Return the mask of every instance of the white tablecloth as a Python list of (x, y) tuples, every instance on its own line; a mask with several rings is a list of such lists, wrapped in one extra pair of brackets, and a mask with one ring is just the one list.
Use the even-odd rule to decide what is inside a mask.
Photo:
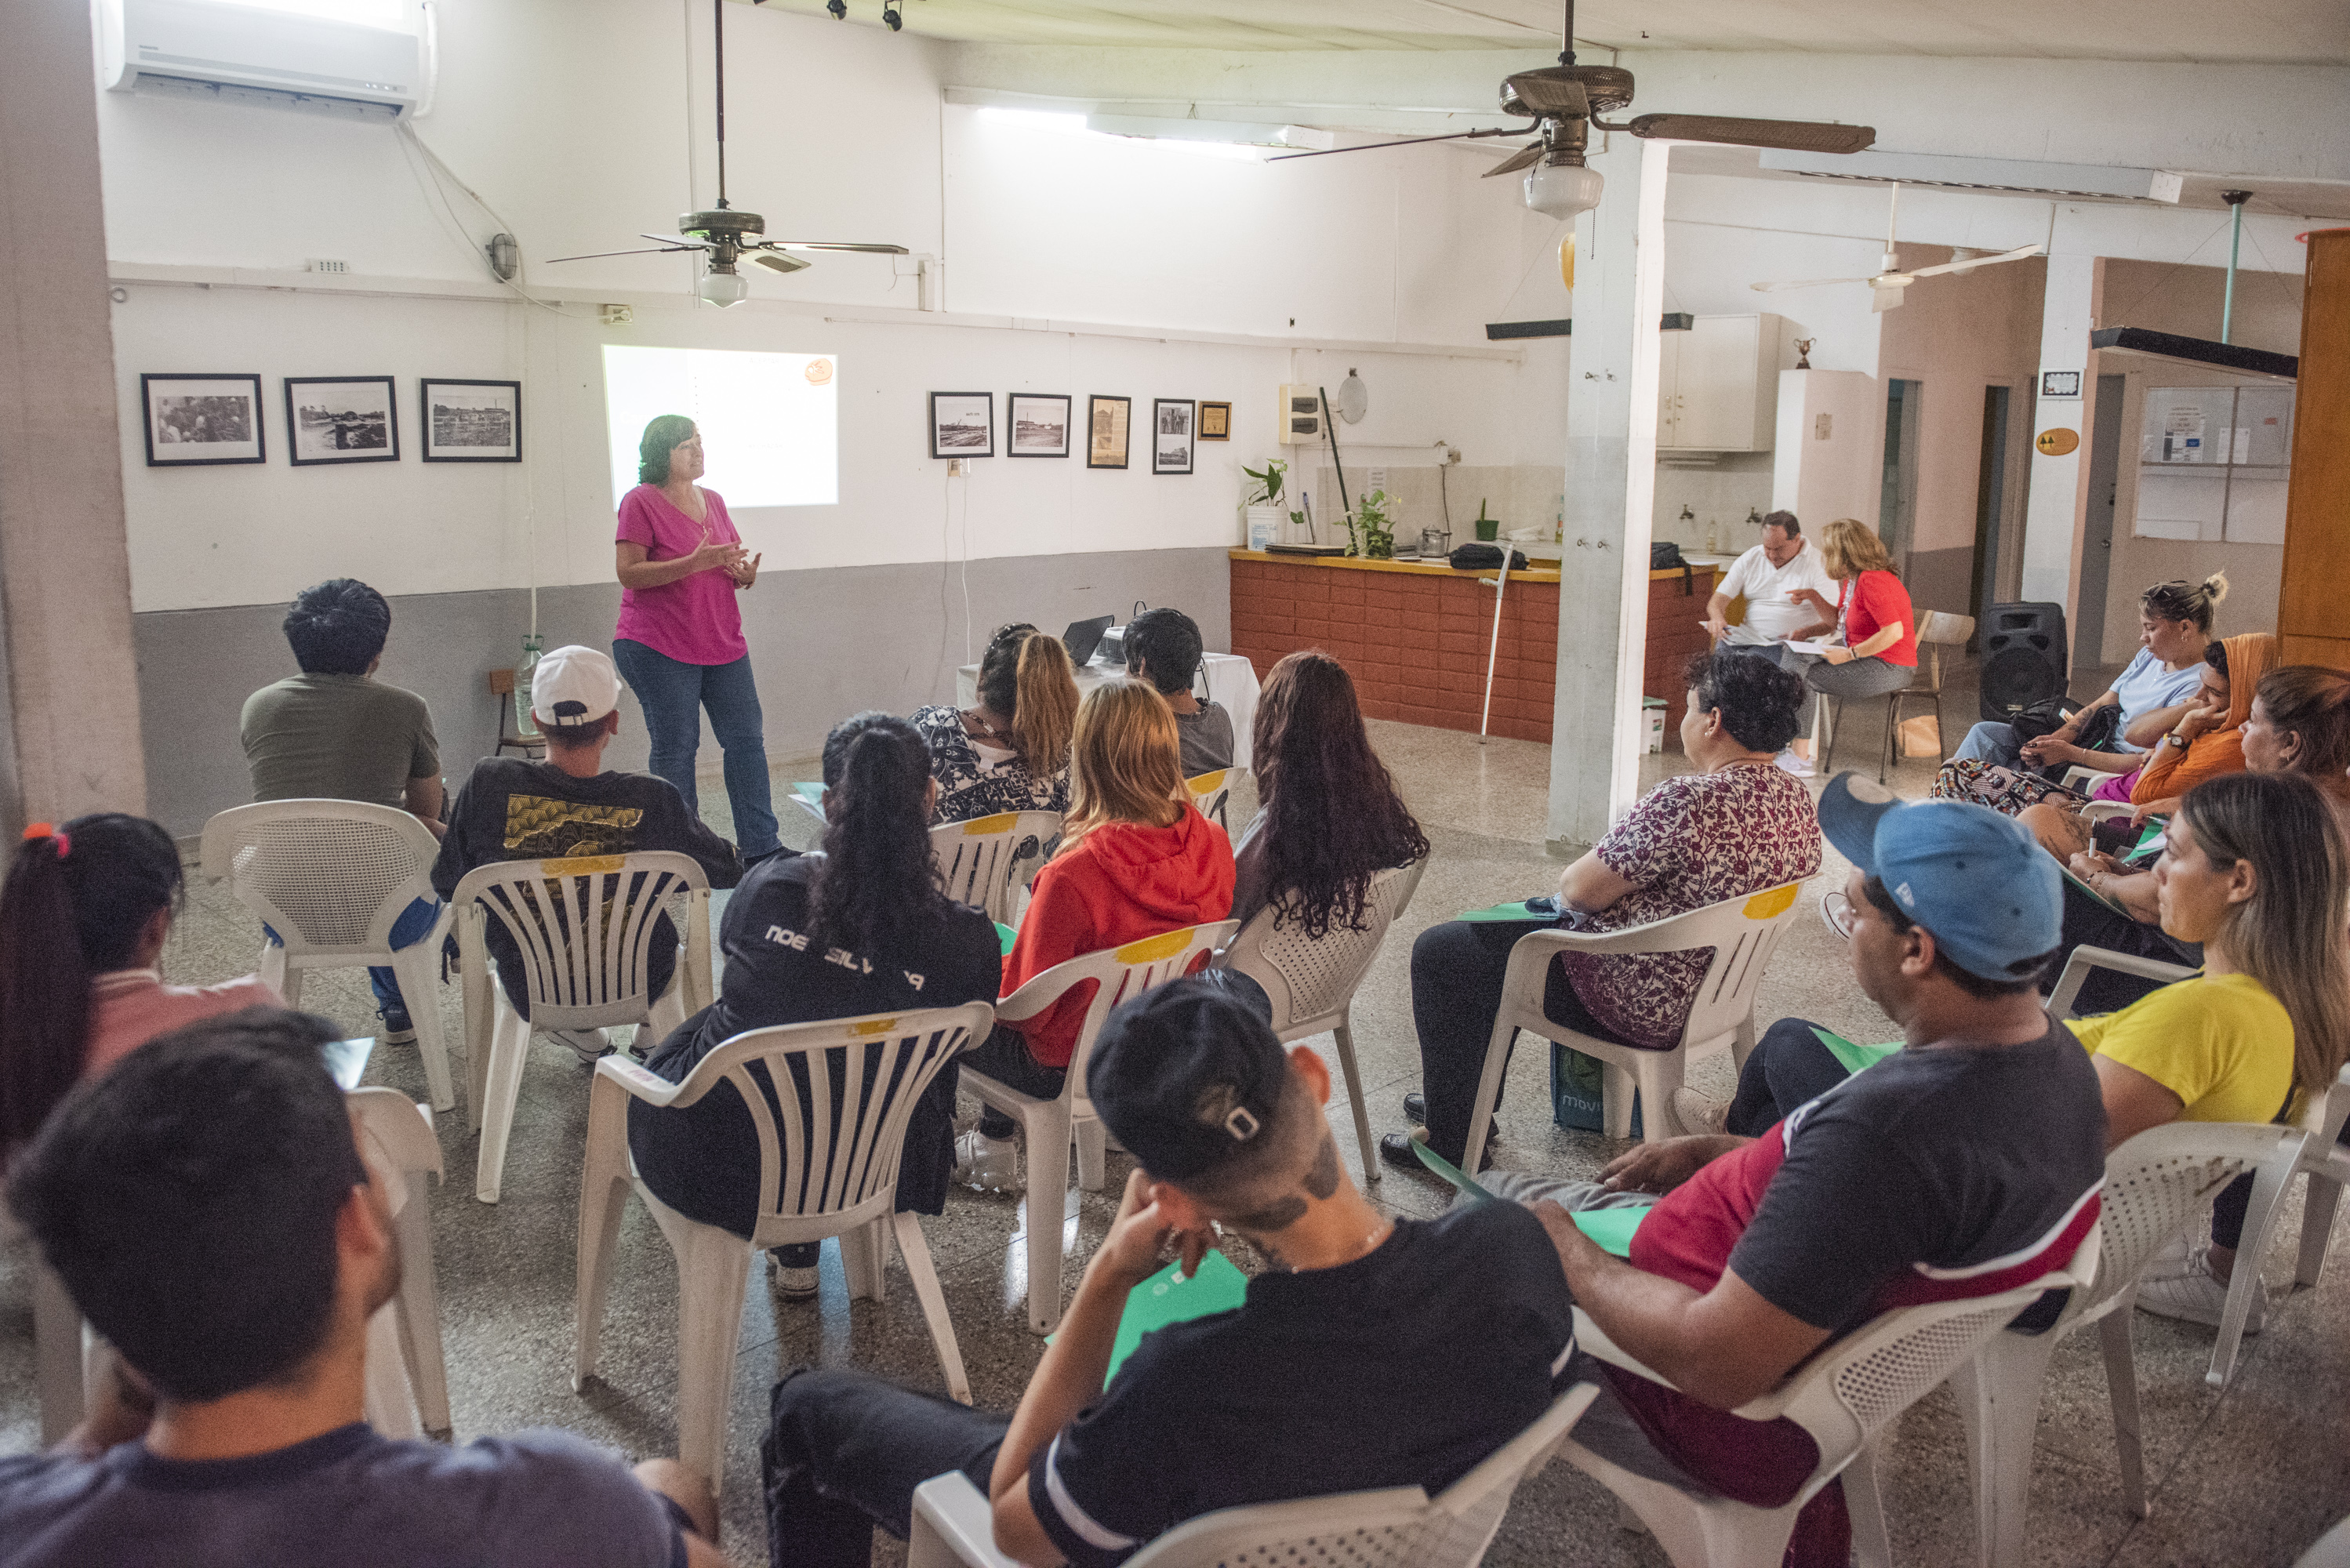
[[(1244, 768), (1251, 765), (1250, 737), (1260, 689), (1252, 663), (1245, 657), (1209, 652), (1202, 656), (1209, 698), (1223, 706), (1231, 717), (1234, 732), (1234, 764)], [(1094, 662), (1076, 668), (1076, 679), (1081, 695), (1103, 680), (1122, 673), (1122, 667)], [(978, 665), (969, 664), (958, 668), (957, 704), (967, 709), (976, 702)]]

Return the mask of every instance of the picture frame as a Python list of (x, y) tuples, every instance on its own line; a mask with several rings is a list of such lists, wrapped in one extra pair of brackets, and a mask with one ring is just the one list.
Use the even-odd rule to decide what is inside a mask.
[(523, 459), (523, 426), (520, 405), (520, 381), (436, 378), (419, 380), (422, 462), (518, 462)]
[(1095, 394), (1089, 398), (1087, 465), (1088, 469), (1124, 470), (1129, 466), (1130, 416), (1131, 398)]
[(1231, 426), (1231, 405), (1229, 401), (1201, 401), (1198, 406), (1198, 420), (1197, 439), (1201, 441), (1229, 441)]
[(1166, 475), (1187, 475), (1193, 472), (1197, 404), (1188, 400), (1155, 399), (1153, 404), (1153, 473)]
[(289, 465), (303, 466), (400, 461), (394, 377), (387, 376), (283, 378)]
[(1007, 432), (1007, 455), (1014, 458), (1066, 458), (1070, 455), (1069, 431), (1072, 398), (1066, 395), (1008, 393), (1006, 412)]
[(265, 429), (262, 408), (261, 374), (149, 373), (140, 377), (142, 417), (148, 466), (185, 466), (265, 462)]
[(992, 392), (936, 392), (929, 393), (931, 456), (935, 459), (993, 457), (994, 453), (993, 405)]

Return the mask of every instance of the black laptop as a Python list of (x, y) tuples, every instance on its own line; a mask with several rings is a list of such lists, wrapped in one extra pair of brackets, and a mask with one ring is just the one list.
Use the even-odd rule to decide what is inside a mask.
[(1104, 635), (1115, 620), (1114, 615), (1104, 616), (1071, 623), (1062, 639), (1072, 660), (1076, 665), (1084, 666), (1091, 659)]

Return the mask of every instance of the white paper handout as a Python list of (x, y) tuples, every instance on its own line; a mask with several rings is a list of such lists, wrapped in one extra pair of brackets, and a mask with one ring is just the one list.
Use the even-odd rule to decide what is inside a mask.
[(1784, 646), (1799, 653), (1813, 657), (1825, 658), (1830, 649), (1843, 646), (1825, 639), (1814, 640), (1783, 639)]

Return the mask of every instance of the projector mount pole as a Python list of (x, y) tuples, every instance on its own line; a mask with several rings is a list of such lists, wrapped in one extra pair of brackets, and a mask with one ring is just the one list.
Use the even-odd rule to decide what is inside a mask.
[(2231, 342), (2232, 310), (2241, 236), (2243, 206), (2253, 193), (2248, 191), (2228, 190), (2220, 193), (2231, 211), (2233, 230), (2223, 298), (2223, 315), (2220, 340), (2224, 345)]

